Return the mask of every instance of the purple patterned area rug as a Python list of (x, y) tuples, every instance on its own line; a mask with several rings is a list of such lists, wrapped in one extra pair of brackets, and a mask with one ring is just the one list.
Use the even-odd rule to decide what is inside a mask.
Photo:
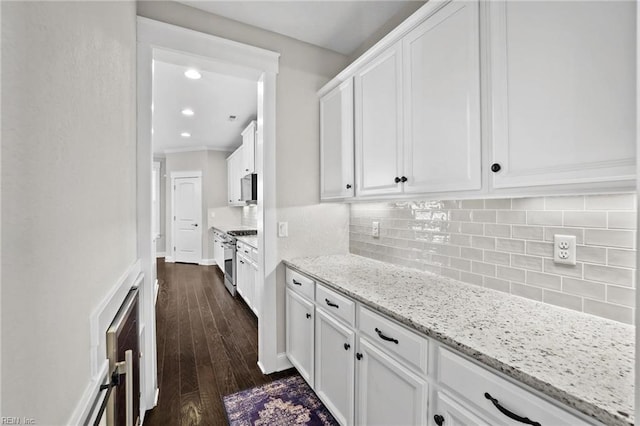
[(225, 396), (223, 400), (229, 424), (233, 426), (273, 425), (277, 426), (302, 425), (320, 425), (333, 426), (339, 424), (300, 375), (295, 375), (260, 386)]

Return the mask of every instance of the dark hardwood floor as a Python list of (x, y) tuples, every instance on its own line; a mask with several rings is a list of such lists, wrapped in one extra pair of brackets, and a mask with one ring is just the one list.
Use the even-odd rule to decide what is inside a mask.
[(266, 376), (262, 374), (257, 365), (257, 319), (245, 304), (238, 298), (232, 297), (224, 287), (222, 272), (215, 266), (203, 266), (165, 262), (158, 258), (159, 293), (156, 306), (159, 398), (158, 406), (146, 413), (144, 425), (223, 425), (227, 423), (222, 400), (223, 396), (272, 381), (293, 374), (291, 370)]

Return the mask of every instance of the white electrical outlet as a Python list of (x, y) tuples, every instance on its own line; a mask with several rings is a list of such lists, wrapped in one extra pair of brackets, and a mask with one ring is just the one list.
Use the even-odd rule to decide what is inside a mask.
[(556, 234), (554, 237), (554, 263), (567, 264), (572, 265), (576, 265), (576, 237), (571, 235), (563, 235)]
[(380, 224), (378, 221), (374, 221), (373, 223), (372, 221), (372, 228), (371, 233), (372, 237), (377, 238), (379, 238), (380, 234)]
[(278, 237), (285, 238), (283, 237), (288, 237), (288, 222), (278, 222)]

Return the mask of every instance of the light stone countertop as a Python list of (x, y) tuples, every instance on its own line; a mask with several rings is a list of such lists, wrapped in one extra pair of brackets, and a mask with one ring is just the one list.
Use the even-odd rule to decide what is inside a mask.
[(256, 249), (258, 248), (258, 241), (257, 236), (237, 236), (236, 239)]
[(238, 224), (224, 224), (220, 223), (222, 224), (216, 224), (211, 226), (211, 228), (215, 229), (222, 232), (227, 233), (231, 231), (244, 230), (256, 230), (256, 228), (255, 227), (251, 227)]
[(404, 324), (461, 352), (575, 409), (608, 425), (629, 425), (634, 423), (634, 345), (635, 327), (578, 312), (549, 305), (428, 273), (349, 254), (284, 260), (285, 264), (399, 321)]

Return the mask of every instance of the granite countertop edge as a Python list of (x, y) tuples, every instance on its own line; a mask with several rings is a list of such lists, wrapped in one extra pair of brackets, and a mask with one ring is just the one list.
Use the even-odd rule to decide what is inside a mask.
[(623, 426), (631, 426), (635, 423), (622, 416), (615, 415), (609, 411), (558, 388), (547, 382), (520, 370), (491, 356), (457, 341), (454, 337), (445, 335), (393, 311), (324, 278), (301, 268), (291, 261), (283, 259), (283, 263), (287, 266), (316, 280), (362, 303), (371, 308), (396, 320), (410, 328), (474, 359), (489, 367), (499, 371), (511, 378), (526, 385), (547, 396), (595, 420), (608, 425)]

